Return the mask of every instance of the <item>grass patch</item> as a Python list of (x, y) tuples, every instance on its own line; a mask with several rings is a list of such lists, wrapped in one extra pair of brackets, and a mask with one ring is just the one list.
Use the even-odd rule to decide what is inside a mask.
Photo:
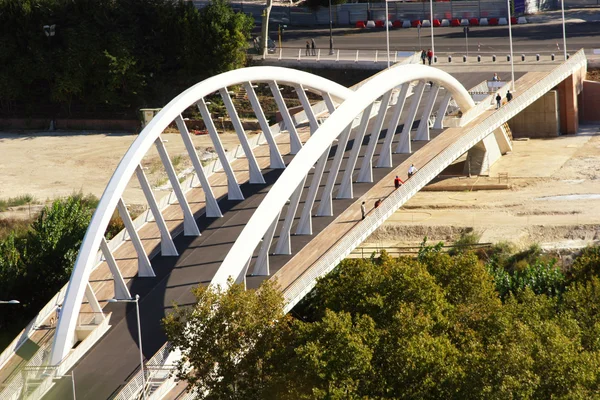
[(176, 155), (172, 157), (171, 161), (174, 168), (175, 168), (180, 165), (183, 160), (183, 156), (179, 155)]
[(20, 236), (28, 231), (33, 219), (9, 218), (0, 218), (0, 240), (2, 240), (9, 236), (12, 232), (13, 233), (18, 236)]
[(12, 207), (16, 207), (25, 205), (30, 204), (35, 202), (35, 198), (29, 194), (18, 196), (13, 198), (9, 198), (5, 200), (0, 198), (0, 212), (5, 211)]

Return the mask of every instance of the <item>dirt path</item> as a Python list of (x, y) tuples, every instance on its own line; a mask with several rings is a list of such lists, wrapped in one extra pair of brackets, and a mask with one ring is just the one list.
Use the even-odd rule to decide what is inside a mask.
[[(464, 186), (464, 191), (421, 191), (406, 204), (368, 241), (372, 244), (387, 245), (403, 245), (418, 242), (426, 235), (431, 239), (450, 241), (464, 231), (471, 229), (480, 234), (483, 242), (511, 241), (524, 246), (534, 242), (538, 243), (568, 241), (579, 244), (600, 240), (600, 134), (598, 126), (584, 126), (579, 135), (545, 139), (518, 141), (513, 142), (513, 152), (503, 157), (492, 168), (490, 177), (452, 178), (434, 184), (441, 187)], [(506, 179), (497, 176), (508, 173), (509, 190), (476, 190), (479, 185), (506, 183)]]
[[(22, 134), (0, 133), (0, 169), (2, 176), (0, 187), (0, 200), (30, 194), (40, 203), (80, 191), (84, 194), (91, 194), (100, 197), (119, 162), (137, 135), (130, 134), (66, 132), (49, 132)], [(146, 155), (142, 163), (158, 198), (163, 196), (161, 191), (168, 190), (166, 186), (167, 178), (155, 148)], [(191, 166), (183, 143), (179, 134), (163, 134), (162, 138), (166, 141), (167, 150), (178, 172), (182, 172)], [(126, 202), (133, 205), (147, 204), (137, 179), (132, 179), (124, 195)], [(194, 144), (200, 156), (211, 158), (215, 156), (208, 136), (193, 136)], [(227, 133), (221, 135), (221, 139), (226, 149), (233, 149), (239, 142), (235, 134)], [(3, 215), (19, 215), (19, 212), (10, 212)]]
[[(466, 229), (472, 229), (481, 234), (481, 241), (494, 241), (508, 240), (524, 245), (534, 242), (578, 241), (584, 243), (600, 239), (600, 151), (600, 128), (596, 126), (584, 126), (579, 135), (514, 142), (513, 152), (503, 157), (493, 166), (490, 177), (452, 178), (437, 182), (435, 186), (447, 187), (461, 185), (465, 188), (458, 191), (421, 191), (400, 210), (368, 241), (373, 244), (400, 245), (420, 242), (425, 234), (433, 240), (450, 241)], [(100, 197), (114, 170), (129, 146), (137, 136), (125, 134), (58, 133), (0, 134), (0, 169), (2, 176), (0, 200), (30, 193), (40, 202), (80, 191)], [(143, 164), (159, 198), (166, 189), (166, 178), (156, 152), (152, 150), (144, 159)], [(186, 153), (179, 134), (163, 134), (168, 151), (179, 173), (190, 167), (186, 157), (176, 157)], [(125, 193), (125, 199), (128, 204), (145, 206), (145, 200), (138, 183), (134, 178)], [(193, 136), (194, 143), (201, 157), (213, 157), (207, 136)], [(509, 184), (508, 190), (476, 190), (480, 185), (500, 182)], [(239, 144), (235, 134), (228, 133), (221, 135), (224, 146), (229, 149)], [(28, 208), (0, 213), (0, 216), (28, 215)], [(497, 177), (503, 174), (508, 174), (508, 182)]]

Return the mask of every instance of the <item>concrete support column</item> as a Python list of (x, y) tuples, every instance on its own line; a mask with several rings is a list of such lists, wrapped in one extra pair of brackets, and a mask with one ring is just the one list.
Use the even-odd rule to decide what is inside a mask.
[(392, 92), (391, 90), (386, 93), (383, 96), (380, 104), (376, 121), (371, 131), (371, 135), (363, 159), (357, 182), (372, 182), (373, 180), (372, 165), (373, 157), (387, 110), (391, 98)]
[(202, 188), (205, 195), (206, 207), (206, 216), (213, 218), (222, 217), (221, 211), (208, 180), (203, 167), (198, 157), (190, 135), (181, 115), (175, 120), (189, 155)]
[(429, 118), (432, 112), (437, 96), (439, 89), (439, 85), (435, 84), (430, 88), (430, 93), (425, 107), (422, 114), (417, 131), (416, 140), (430, 140), (429, 123)]
[(491, 166), (501, 157), (501, 151), (495, 136), (494, 132), (492, 132), (481, 141), (470, 149), (467, 154), (467, 160), (464, 172), (468, 175), (487, 175)]
[(285, 164), (280, 153), (272, 133), (268, 122), (265, 116), (257, 96), (250, 81), (243, 84), (254, 112), (258, 120), (264, 135), (269, 145), (270, 157), (270, 168), (275, 169), (285, 169)]
[(381, 150), (377, 165), (378, 168), (388, 167), (388, 168), (392, 167), (392, 145), (395, 135), (405, 103), (408, 92), (411, 83), (409, 82), (403, 84), (399, 94), (392, 118), (390, 119), (384, 143)]
[(115, 298), (122, 299), (131, 298), (131, 295), (126, 285), (122, 275), (119, 269), (112, 253), (109, 248), (106, 238), (102, 237), (100, 248), (110, 270), (113, 277)]
[(339, 139), (336, 152), (328, 174), (326, 185), (322, 194), (319, 206), (317, 212), (317, 216), (333, 216), (333, 204), (332, 206), (333, 191), (335, 184), (342, 162), (352, 127), (352, 123), (350, 123), (344, 130), (340, 136), (338, 137)]
[(422, 96), (425, 86), (425, 82), (419, 82), (419, 83), (414, 91), (411, 101), (411, 104), (407, 118), (404, 123), (404, 127), (400, 136), (400, 140), (395, 150), (396, 153), (411, 153), (411, 134), (412, 126), (414, 122)]
[(210, 115), (208, 108), (204, 99), (200, 99), (197, 103), (197, 106), (201, 114), (206, 127), (209, 133), (211, 140), (223, 169), (227, 176), (228, 194), (228, 200), (244, 200), (244, 197), (238, 184), (235, 175), (227, 157), (225, 150), (219, 137), (218, 133)]
[(280, 113), (285, 124), (285, 128), (288, 130), (290, 137), (290, 154), (297, 154), (300, 150), (302, 148), (302, 144), (300, 138), (288, 109), (282, 96), (277, 83), (274, 81), (268, 83), (277, 105)]
[(443, 129), (443, 121), (449, 105), (452, 97), (451, 91), (446, 90), (446, 94), (440, 103), (437, 111), (437, 115), (432, 129)]
[(311, 135), (318, 129), (319, 125), (315, 115), (309, 101), (304, 89), (302, 85), (294, 85), (297, 95), (302, 105), (309, 122), (310, 129)]
[(138, 277), (155, 277), (155, 274), (145, 250), (124, 202), (121, 198), (117, 205), (118, 212), (123, 222), (138, 256)]
[(264, 184), (265, 182), (264, 178), (262, 175), (260, 168), (251, 148), (249, 142), (228, 91), (227, 88), (223, 88), (218, 90), (222, 98), (239, 140), (247, 160), (249, 169), (249, 183), (254, 184)]
[(355, 134), (353, 145), (342, 179), (339, 192), (338, 193), (337, 198), (343, 199), (344, 198), (349, 199), (353, 198), (353, 175), (356, 164), (368, 125), (373, 104), (370, 104), (363, 112), (360, 125)]
[(291, 240), (290, 235), (291, 229), (296, 213), (306, 179), (306, 176), (304, 178), (291, 196), (286, 214), (276, 246), (274, 254), (282, 254), (291, 255)]
[(557, 86), (559, 100), (560, 132), (564, 134), (576, 134), (579, 126), (579, 118), (578, 101), (577, 96), (581, 89), (576, 74), (573, 74), (568, 77)]
[(270, 275), (269, 256), (269, 250), (271, 246), (276, 228), (277, 224), (279, 220), (280, 213), (278, 213), (276, 217), (265, 234), (263, 238), (256, 262), (253, 271), (252, 275), (266, 276)]

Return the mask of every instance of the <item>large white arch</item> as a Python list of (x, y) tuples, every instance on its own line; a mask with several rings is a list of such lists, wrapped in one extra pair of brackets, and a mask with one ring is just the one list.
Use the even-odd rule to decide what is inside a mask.
[(213, 278), (211, 284), (226, 287), (227, 280), (231, 277), (236, 281), (243, 274), (250, 258), (263, 237), (288, 200), (304, 180), (314, 164), (339, 136), (346, 131), (350, 123), (382, 95), (389, 94), (391, 90), (405, 83), (416, 81), (431, 81), (435, 85), (443, 86), (450, 92), (463, 113), (474, 107), (475, 103), (465, 88), (453, 77), (447, 73), (435, 68), (418, 65), (404, 65), (397, 68), (389, 69), (376, 76), (358, 89), (351, 98), (347, 100), (322, 124), (288, 166), (267, 194), (246, 225)]
[(202, 99), (206, 96), (234, 85), (265, 82), (273, 85), (274, 83), (293, 86), (298, 86), (342, 100), (349, 98), (355, 92), (332, 81), (306, 72), (278, 67), (250, 67), (227, 72), (207, 79), (189, 88), (166, 105), (143, 130), (127, 151), (110, 180), (101, 198), (82, 243), (68, 286), (54, 339), (50, 361), (50, 365), (57, 365), (71, 350), (80, 307), (82, 303), (95, 262), (97, 253), (114, 210), (120, 203), (125, 188), (146, 154), (157, 141), (161, 134), (172, 122), (177, 120), (185, 109), (199, 102), (204, 104)]

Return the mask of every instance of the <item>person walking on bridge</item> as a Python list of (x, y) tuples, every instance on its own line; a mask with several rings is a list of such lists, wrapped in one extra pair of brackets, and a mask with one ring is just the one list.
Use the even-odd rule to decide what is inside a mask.
[(312, 38), (311, 41), (311, 52), (313, 56), (316, 56), (316, 44), (314, 38)]
[(397, 176), (396, 176), (394, 180), (394, 185), (396, 190), (397, 189), (403, 184), (405, 183)]
[(409, 178), (413, 176), (417, 171), (417, 168), (413, 165), (415, 164), (411, 164), (411, 165), (408, 170), (408, 176)]
[(310, 44), (308, 40), (306, 42), (306, 49), (305, 54), (306, 56), (310, 56)]
[(496, 104), (496, 109), (499, 109), (501, 106), (501, 102), (502, 98), (499, 92), (498, 91), (496, 98), (495, 96)]
[(364, 200), (361, 205), (361, 210), (362, 220), (364, 220), (366, 216), (366, 208)]
[(507, 92), (506, 96), (507, 102), (510, 102), (511, 101), (513, 97), (512, 92), (511, 94), (509, 90), (507, 90)]
[(425, 65), (427, 57), (427, 52), (423, 49), (422, 48), (421, 56), (422, 64)]
[(430, 49), (429, 48), (427, 52), (428, 64), (431, 65), (433, 57), (433, 51)]

